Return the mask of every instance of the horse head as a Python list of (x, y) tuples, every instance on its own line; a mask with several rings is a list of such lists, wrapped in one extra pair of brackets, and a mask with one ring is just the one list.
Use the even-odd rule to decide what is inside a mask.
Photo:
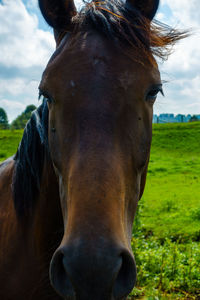
[(122, 299), (130, 293), (136, 282), (136, 265), (131, 249), (132, 226), (138, 201), (141, 197), (144, 189), (151, 145), (153, 106), (158, 93), (163, 91), (160, 76), (152, 48), (161, 47), (173, 40), (165, 39), (150, 27), (159, 5), (159, 0), (127, 0), (126, 3), (116, 0), (87, 3), (81, 11), (77, 13), (73, 0), (38, 0), (42, 14), (47, 22), (54, 30), (56, 49), (43, 74), (39, 89), (48, 105), (49, 114), (48, 121), (48, 138), (49, 150), (54, 170), (59, 182), (59, 191), (64, 227), (64, 234), (61, 242), (54, 254), (50, 266), (50, 280), (57, 293), (67, 299)]

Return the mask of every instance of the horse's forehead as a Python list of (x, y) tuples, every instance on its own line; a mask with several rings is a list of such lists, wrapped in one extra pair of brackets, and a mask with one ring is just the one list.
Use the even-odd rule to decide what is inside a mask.
[(98, 54), (98, 55), (107, 56), (112, 55), (115, 50), (116, 55), (118, 52), (116, 48), (115, 48), (108, 38), (102, 35), (97, 32), (93, 31), (89, 31), (84, 34), (80, 40), (80, 48), (82, 51), (86, 51), (88, 54), (92, 56)]
[(134, 59), (134, 51), (132, 51), (131, 55), (127, 55), (125, 50), (115, 46), (113, 41), (109, 40), (108, 38), (94, 31), (90, 31), (74, 36), (67, 35), (56, 50), (49, 63), (45, 71), (45, 79), (53, 78), (55, 81), (55, 74), (57, 74), (59, 78), (66, 78), (73, 75), (78, 78), (87, 75), (95, 76), (107, 74), (106, 75), (107, 80), (114, 78), (126, 83), (126, 85), (132, 84), (138, 80), (142, 83), (143, 80), (147, 81), (151, 78), (153, 82), (159, 81), (160, 74), (156, 62), (152, 65), (144, 58), (141, 63)]
[(111, 62), (114, 57), (116, 56), (120, 57), (120, 51), (115, 47), (113, 45), (107, 37), (105, 37), (97, 32), (93, 31), (89, 31), (82, 34), (78, 34), (78, 35), (65, 40), (65, 44), (62, 51), (59, 53), (60, 57), (66, 59), (72, 57), (70, 58), (78, 59), (78, 57), (83, 57), (86, 61), (90, 62), (97, 58), (97, 57)]

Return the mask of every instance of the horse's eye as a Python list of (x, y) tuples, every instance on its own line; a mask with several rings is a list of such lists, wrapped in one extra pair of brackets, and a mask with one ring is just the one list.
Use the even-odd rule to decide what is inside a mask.
[(43, 101), (45, 101), (49, 103), (52, 103), (53, 101), (50, 97), (44, 96), (43, 97)]
[(162, 86), (160, 85), (156, 87), (153, 87), (148, 93), (146, 97), (146, 100), (150, 102), (154, 103), (156, 99), (159, 92), (161, 92), (162, 95), (164, 95), (163, 93)]
[(47, 93), (40, 91), (39, 94), (39, 98), (40, 100), (41, 96), (43, 101), (48, 103), (52, 103), (53, 101), (52, 97), (50, 97)]

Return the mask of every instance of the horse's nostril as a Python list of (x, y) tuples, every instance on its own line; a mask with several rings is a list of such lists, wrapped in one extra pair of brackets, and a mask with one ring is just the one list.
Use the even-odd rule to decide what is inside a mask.
[(136, 265), (134, 260), (127, 250), (125, 250), (120, 256), (120, 257), (122, 261), (121, 266), (117, 275), (114, 285), (113, 290), (114, 298), (119, 299), (120, 299), (128, 295), (132, 290), (136, 282)]
[(63, 297), (67, 297), (66, 296), (74, 298), (75, 292), (68, 274), (67, 273), (66, 267), (64, 264), (64, 255), (61, 250), (57, 250), (52, 259), (50, 266), (50, 277), (51, 283), (54, 288), (57, 292), (59, 294)]
[(55, 253), (50, 264), (50, 279), (52, 285), (58, 294), (66, 299), (97, 299), (95, 300), (121, 299), (128, 296), (135, 284), (136, 278), (136, 267), (134, 259), (128, 250), (124, 249), (119, 252), (119, 248), (117, 246), (112, 256), (111, 255), (110, 248), (100, 249), (102, 251), (96, 251), (97, 254), (88, 256), (84, 248), (74, 249), (76, 248), (68, 246), (68, 247), (59, 248)]

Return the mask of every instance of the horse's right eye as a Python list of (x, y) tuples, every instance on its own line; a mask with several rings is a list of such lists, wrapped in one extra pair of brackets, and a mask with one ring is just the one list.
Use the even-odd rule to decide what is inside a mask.
[(149, 90), (149, 91), (146, 96), (146, 100), (149, 102), (154, 103), (156, 99), (159, 92), (163, 95), (164, 95), (163, 91), (162, 86), (160, 83), (159, 85), (155, 86)]
[(52, 98), (45, 96), (43, 96), (43, 101), (46, 101), (48, 103), (52, 103), (53, 102)]

